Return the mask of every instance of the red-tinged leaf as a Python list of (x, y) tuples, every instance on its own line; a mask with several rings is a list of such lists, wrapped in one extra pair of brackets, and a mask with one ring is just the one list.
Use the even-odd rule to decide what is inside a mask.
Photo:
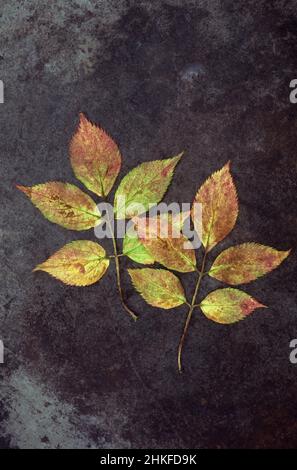
[(176, 307), (185, 303), (186, 301), (184, 290), (179, 279), (171, 272), (161, 269), (143, 268), (145, 269), (129, 269), (128, 271), (134, 286), (140, 294), (150, 305), (164, 309), (168, 309)]
[(184, 236), (180, 232), (178, 238), (171, 236), (162, 237), (160, 230), (162, 231), (162, 224), (157, 218), (152, 224), (152, 220), (147, 219), (148, 225), (141, 223), (137, 224), (136, 228), (140, 241), (155, 261), (163, 265), (169, 269), (175, 270), (181, 272), (190, 272), (196, 270), (196, 260), (194, 248), (189, 240)]
[(230, 171), (230, 161), (222, 169), (211, 175), (201, 187), (195, 197), (192, 212), (192, 217), (195, 229), (199, 234), (200, 223), (197, 219), (200, 215), (200, 211), (195, 212), (195, 203), (202, 204), (202, 243), (206, 250), (209, 251), (228, 235), (235, 225), (238, 214), (238, 203), (236, 189)]
[(245, 318), (258, 308), (263, 308), (267, 307), (263, 305), (246, 293), (237, 289), (229, 288), (219, 289), (212, 292), (201, 302), (200, 307), (206, 317), (218, 323), (225, 324), (229, 324), (234, 323)]
[(59, 182), (48, 182), (48, 183), (36, 185), (31, 187), (27, 187), (18, 185), (17, 188), (26, 194), (32, 202), (48, 220), (61, 226), (68, 229), (80, 231), (94, 227), (101, 222), (101, 216), (94, 201), (88, 195), (72, 184)]
[(273, 248), (255, 243), (245, 243), (224, 250), (215, 260), (209, 272), (209, 275), (214, 278), (231, 285), (236, 285), (250, 282), (268, 273), (279, 266), (281, 262), (285, 260), (291, 251), (279, 251)]
[(116, 144), (108, 134), (104, 130), (92, 123), (80, 112), (80, 119), (79, 126), (70, 143), (70, 158), (74, 173), (79, 180), (91, 191), (100, 196), (106, 196), (112, 188), (121, 166), (121, 157), (120, 152)]
[(47, 260), (43, 263), (38, 265), (33, 271), (44, 271), (66, 284), (76, 286), (85, 286), (90, 285), (98, 281), (103, 276), (109, 265), (109, 260), (106, 256), (105, 250), (98, 244), (94, 242), (86, 240), (81, 240), (77, 241), (74, 241), (66, 245), (59, 250)]

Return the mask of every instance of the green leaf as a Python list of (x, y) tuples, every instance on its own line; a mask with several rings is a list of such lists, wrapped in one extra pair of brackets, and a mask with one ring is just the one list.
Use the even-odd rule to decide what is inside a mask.
[(66, 284), (76, 286), (85, 286), (90, 285), (98, 281), (105, 273), (109, 265), (109, 259), (106, 258), (105, 250), (98, 244), (94, 242), (86, 240), (81, 240), (77, 241), (74, 241), (66, 245), (59, 250), (47, 260), (43, 263), (38, 265), (33, 271), (44, 271)]
[(139, 263), (144, 264), (154, 264), (154, 259), (140, 241), (137, 235), (134, 230), (132, 226), (127, 232), (124, 239), (123, 244), (123, 254), (130, 258), (132, 260)]
[(115, 214), (117, 219), (131, 218), (145, 212), (151, 207), (159, 203), (162, 199), (169, 185), (173, 175), (174, 170), (182, 155), (182, 154), (175, 157), (163, 160), (159, 160), (143, 163), (132, 170), (123, 178), (115, 194)]
[(234, 323), (245, 318), (256, 309), (261, 307), (265, 308), (265, 306), (260, 303), (245, 292), (232, 288), (225, 288), (223, 289), (219, 289), (212, 292), (201, 302), (200, 307), (207, 318), (221, 324), (229, 324)]
[(26, 194), (34, 205), (39, 209), (46, 219), (67, 229), (79, 231), (91, 228), (101, 223), (101, 215), (94, 201), (86, 194), (77, 187), (69, 183), (55, 182), (49, 182), (44, 184), (40, 184), (30, 187), (26, 187), (18, 185), (17, 188)]
[(173, 308), (184, 304), (186, 301), (184, 290), (179, 279), (171, 272), (161, 269), (143, 268), (145, 269), (129, 269), (128, 271), (134, 286), (147, 303), (153, 306), (165, 309)]

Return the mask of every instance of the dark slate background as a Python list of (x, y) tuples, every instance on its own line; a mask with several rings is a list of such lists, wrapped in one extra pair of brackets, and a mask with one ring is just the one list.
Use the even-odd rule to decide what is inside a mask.
[[(0, 0), (0, 78), (5, 82), (5, 103), (0, 105), (1, 205), (1, 319), (0, 336), (6, 347), (5, 364), (0, 366), (1, 382), (0, 390), (1, 446), (27, 448), (84, 447), (105, 448), (295, 447), (297, 443), (297, 367), (289, 362), (289, 343), (297, 334), (295, 239), (297, 232), (296, 178), (297, 106), (289, 102), (289, 82), (297, 76), (297, 14), (295, 0), (262, 1), (176, 0), (133, 1), (125, 0), (52, 0)], [(230, 237), (214, 250), (213, 256), (234, 242), (255, 241), (283, 249), (294, 248), (291, 256), (276, 272), (243, 288), (271, 308), (259, 310), (243, 322), (228, 327), (210, 322), (196, 310), (184, 352), (185, 374), (177, 374), (176, 351), (186, 314), (185, 308), (167, 311), (150, 308), (134, 291), (125, 273), (124, 282), (129, 302), (142, 316), (135, 325), (122, 310), (116, 292), (113, 266), (100, 284), (83, 289), (64, 286), (43, 273), (32, 273), (32, 268), (68, 241), (83, 238), (94, 239), (93, 232), (71, 232), (48, 222), (15, 187), (15, 183), (30, 185), (51, 180), (75, 181), (68, 159), (68, 143), (76, 127), (79, 110), (104, 127), (118, 143), (123, 155), (122, 175), (141, 162), (170, 156), (186, 150), (165, 201), (190, 202), (201, 183), (230, 159), (240, 201), (240, 213), (237, 225)], [(205, 278), (201, 296), (221, 284)], [(190, 296), (194, 286), (193, 275), (184, 275), (183, 281)]]

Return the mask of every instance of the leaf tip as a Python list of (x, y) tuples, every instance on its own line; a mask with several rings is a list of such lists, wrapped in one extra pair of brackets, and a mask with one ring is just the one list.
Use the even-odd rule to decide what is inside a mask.
[(285, 260), (291, 253), (292, 249), (291, 248), (288, 250), (283, 251), (283, 260)]
[(88, 122), (88, 120), (83, 112), (79, 112), (79, 123), (80, 125)]
[(22, 185), (16, 184), (16, 189), (20, 190), (22, 192), (28, 196), (30, 197), (31, 192), (31, 188), (29, 187), (24, 186)]
[(32, 273), (37, 271), (41, 271), (42, 270), (42, 266), (43, 265), (39, 264), (34, 268), (33, 267)]

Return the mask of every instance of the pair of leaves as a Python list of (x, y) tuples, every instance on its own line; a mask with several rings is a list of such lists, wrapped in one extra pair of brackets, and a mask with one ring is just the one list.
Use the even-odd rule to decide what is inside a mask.
[[(79, 126), (70, 143), (70, 161), (76, 177), (91, 191), (99, 196), (105, 197), (111, 190), (121, 168), (121, 155), (117, 146), (104, 130), (93, 124), (81, 113)], [(101, 214), (92, 198), (73, 184), (58, 182), (50, 182), (30, 187), (16, 186), (28, 196), (31, 201), (48, 220), (67, 229), (80, 231), (89, 229), (94, 227), (102, 222)], [(146, 162), (135, 168), (123, 178), (116, 192), (115, 199), (115, 214), (118, 219), (131, 217), (145, 211), (151, 206), (160, 202), (170, 183), (175, 167), (180, 159), (181, 155), (169, 159)], [(46, 271), (67, 284), (76, 285), (89, 285), (98, 280), (103, 275), (109, 264), (103, 248), (97, 244), (90, 245), (90, 242), (80, 241), (65, 246), (37, 268)], [(132, 247), (126, 242), (125, 249), (134, 251), (134, 257), (140, 256), (145, 250), (144, 246)], [(94, 259), (89, 257), (92, 245), (94, 249)], [(150, 256), (146, 253), (146, 261), (153, 262)]]
[[(208, 252), (220, 241), (227, 236), (234, 226), (238, 215), (238, 203), (236, 189), (230, 171), (230, 163), (228, 162), (222, 169), (211, 175), (201, 187), (197, 193), (191, 211), (191, 215), (196, 232), (200, 234), (200, 219), (201, 215), (200, 208), (202, 205), (202, 243)], [(196, 262), (194, 250), (189, 241), (183, 236), (176, 238), (170, 236), (164, 237), (146, 233), (146, 227), (138, 228), (138, 238), (135, 239), (135, 248), (136, 252), (134, 257), (132, 241), (126, 238), (124, 244), (124, 251), (128, 256), (136, 261), (146, 264), (150, 264), (153, 260), (170, 269), (182, 272), (191, 272), (196, 270)], [(196, 208), (199, 203), (199, 210)]]
[[(171, 272), (161, 269), (143, 268), (145, 269), (130, 269), (129, 272), (134, 286), (142, 296), (150, 305), (161, 308), (166, 309), (174, 308), (186, 303), (186, 299), (183, 287), (179, 279)], [(219, 323), (228, 324), (236, 322), (243, 319), (257, 308), (265, 307), (246, 293), (232, 288), (219, 289), (211, 293), (201, 302), (200, 307), (207, 318)]]

